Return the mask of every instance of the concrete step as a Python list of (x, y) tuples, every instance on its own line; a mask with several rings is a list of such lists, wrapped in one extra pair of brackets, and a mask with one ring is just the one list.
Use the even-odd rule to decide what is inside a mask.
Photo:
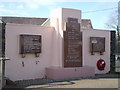
[(75, 78), (88, 77), (94, 77), (95, 75), (95, 71), (94, 67), (84, 66), (82, 67), (75, 67), (71, 68), (57, 67), (50, 67), (46, 68), (46, 77), (50, 79), (55, 79), (53, 80), (58, 79), (56, 80), (61, 79), (71, 79)]

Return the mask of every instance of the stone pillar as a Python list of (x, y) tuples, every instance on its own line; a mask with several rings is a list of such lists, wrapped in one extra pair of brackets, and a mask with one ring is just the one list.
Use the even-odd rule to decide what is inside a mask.
[[(55, 66), (56, 64), (56, 62), (58, 66), (63, 67), (64, 67), (64, 52), (65, 54), (64, 50), (65, 46), (64, 45), (64, 31), (66, 31), (66, 23), (68, 22), (68, 18), (76, 18), (78, 20), (77, 24), (78, 22), (80, 26), (81, 24), (81, 11), (80, 10), (72, 9), (65, 8), (62, 8), (54, 10), (51, 12), (50, 25), (54, 27), (55, 27), (55, 29), (57, 33), (58, 36), (57, 37), (58, 39), (56, 43), (59, 45), (55, 46), (59, 49), (55, 49), (58, 51), (54, 51), (59, 54), (56, 56), (56, 60), (55, 63), (56, 61)], [(80, 32), (80, 27), (78, 31)]]

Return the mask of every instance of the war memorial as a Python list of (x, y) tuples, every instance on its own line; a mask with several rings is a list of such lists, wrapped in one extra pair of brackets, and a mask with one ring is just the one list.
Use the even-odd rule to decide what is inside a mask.
[[(3, 57), (8, 57), (8, 58), (4, 58), (5, 61), (1, 60), (2, 63), (4, 62), (4, 71), (5, 71), (3, 75), (4, 75), (9, 78), (13, 81), (22, 80), (34, 79), (39, 78), (62, 79), (67, 79), (85, 77), (94, 77), (96, 73), (97, 74), (105, 74), (109, 72), (110, 70), (110, 54), (111, 32), (113, 32), (108, 30), (94, 29), (90, 20), (91, 19), (82, 19), (82, 14), (81, 10), (71, 9), (65, 8), (61, 8), (59, 9), (53, 10), (50, 15), (50, 18), (35, 18), (13, 17), (1, 17), (1, 21), (2, 20), (7, 23), (5, 24), (1, 24), (0, 32), (2, 32), (2, 45), (0, 46), (1, 50), (4, 53), (0, 55), (6, 55)], [(2, 64), (1, 65), (0, 67), (3, 67)], [(8, 60), (9, 57), (10, 60)]]

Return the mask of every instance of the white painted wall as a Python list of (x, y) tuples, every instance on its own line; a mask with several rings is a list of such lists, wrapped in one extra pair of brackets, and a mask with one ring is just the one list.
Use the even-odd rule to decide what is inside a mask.
[[(57, 35), (56, 38), (58, 40), (54, 41), (58, 44), (54, 45), (57, 49), (58, 52), (54, 51), (54, 52), (58, 53), (56, 54), (60, 56), (56, 56), (55, 55), (54, 60), (57, 60), (57, 62), (54, 62), (54, 66), (58, 66), (62, 67), (62, 55), (63, 57), (62, 53), (63, 55), (62, 51), (63, 47), (62, 49), (63, 45), (62, 44), (63, 36), (63, 32), (64, 31), (60, 30), (59, 25), (60, 27), (61, 18), (60, 20), (61, 16), (61, 12), (62, 14), (61, 9), (54, 9), (56, 10), (52, 10), (50, 14), (50, 26), (51, 26), (55, 27), (56, 35)], [(59, 63), (58, 64), (58, 62), (59, 62)]]
[(78, 23), (82, 24), (81, 23), (81, 10), (71, 9), (66, 8), (62, 8), (62, 23), (61, 21), (62, 24), (61, 29), (64, 30), (65, 26), (65, 22), (67, 22), (67, 19), (70, 18), (77, 18), (78, 19)]
[[(17, 80), (40, 78), (43, 78), (45, 75), (45, 68), (49, 66), (59, 65), (59, 63), (56, 58), (58, 58), (59, 54), (58, 56), (59, 51), (57, 50), (59, 45), (60, 44), (56, 42), (60, 42), (56, 39), (60, 36), (57, 36), (55, 31), (53, 27), (42, 27), (38, 25), (16, 24), (7, 24), (6, 27), (6, 57), (9, 57), (10, 59), (10, 61), (6, 61), (6, 76), (10, 78), (10, 79), (14, 81)], [(42, 52), (39, 57), (36, 58), (34, 54), (27, 54), (25, 58), (21, 58), (21, 55), (19, 53), (19, 35), (21, 34), (39, 35), (43, 36), (42, 37)], [(22, 61), (24, 61), (25, 65), (26, 66), (22, 67)], [(38, 65), (37, 63), (36, 65), (36, 61), (39, 61)]]
[[(86, 66), (84, 65), (91, 66), (95, 67), (95, 73), (98, 74), (103, 74), (109, 72), (110, 68), (110, 31), (100, 30), (85, 30), (81, 31), (83, 32), (83, 39), (82, 37), (83, 45), (83, 65)], [(105, 51), (103, 55), (98, 54), (100, 53), (95, 53), (95, 55), (91, 55), (90, 51), (89, 44), (90, 37), (105, 37)], [(100, 58), (104, 60), (105, 60), (106, 64), (105, 70), (101, 71), (98, 70), (96, 64), (97, 62)]]

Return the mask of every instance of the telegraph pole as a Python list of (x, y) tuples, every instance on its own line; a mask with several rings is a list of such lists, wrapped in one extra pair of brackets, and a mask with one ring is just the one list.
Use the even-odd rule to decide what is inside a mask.
[(120, 44), (120, 0), (118, 3), (118, 19), (117, 32), (117, 54), (119, 55), (120, 50), (119, 52)]
[(5, 60), (9, 60), (9, 59), (5, 57), (5, 31), (6, 23), (0, 19), (0, 90), (5, 86)]

